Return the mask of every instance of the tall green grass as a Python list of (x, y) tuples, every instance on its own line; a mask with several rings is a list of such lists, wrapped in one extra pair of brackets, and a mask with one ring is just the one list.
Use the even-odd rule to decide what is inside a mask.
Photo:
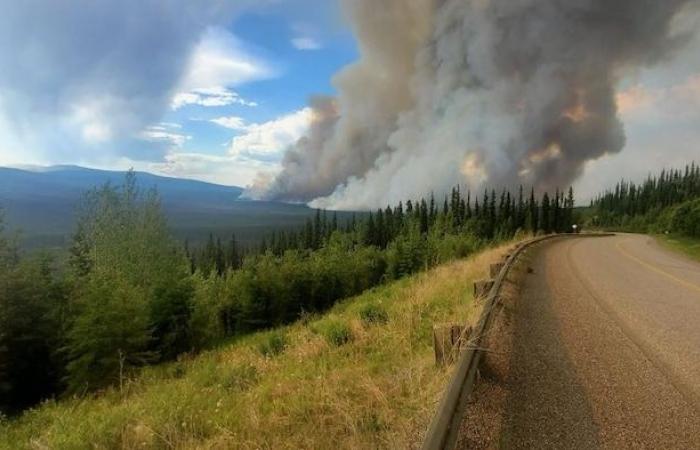
[(700, 238), (695, 238), (676, 235), (658, 235), (657, 238), (664, 246), (670, 249), (684, 254), (697, 261), (700, 261)]

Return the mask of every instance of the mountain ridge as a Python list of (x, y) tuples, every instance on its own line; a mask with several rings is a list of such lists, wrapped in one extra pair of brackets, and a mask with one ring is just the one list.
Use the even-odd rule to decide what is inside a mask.
[[(145, 172), (135, 172), (138, 188), (144, 189), (156, 188), (160, 194), (163, 207), (175, 237), (201, 243), (210, 234), (227, 240), (233, 232), (243, 242), (254, 243), (263, 235), (275, 229), (301, 226), (314, 211), (304, 205), (244, 200), (240, 198), (244, 188), (233, 186), (227, 186), (196, 180), (166, 177)], [(119, 185), (124, 179), (126, 171), (111, 171), (63, 165), (55, 166), (26, 168), (0, 167), (0, 206), (4, 211), (7, 224), (11, 230), (21, 230), (23, 244), (29, 247), (48, 246), (66, 247), (75, 226), (76, 209), (84, 193), (91, 189), (108, 183)]]

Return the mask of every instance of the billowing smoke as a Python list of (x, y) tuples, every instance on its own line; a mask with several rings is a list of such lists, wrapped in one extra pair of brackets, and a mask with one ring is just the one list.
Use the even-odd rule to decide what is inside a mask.
[(674, 32), (674, 20), (685, 7), (696, 7), (699, 0), (383, 0), (344, 0), (344, 4), (360, 45), (361, 60), (339, 73), (334, 81), (339, 93), (338, 99), (319, 99), (313, 105), (317, 115), (308, 135), (286, 153), (282, 172), (265, 186), (265, 197), (310, 202), (315, 206), (344, 209), (375, 207), (434, 191), (439, 193), (460, 182), (475, 188), (485, 185), (509, 187), (521, 183), (543, 189), (567, 186), (581, 174), (587, 161), (621, 151), (625, 144), (624, 128), (617, 115), (616, 87), (627, 73), (660, 61), (689, 36)]

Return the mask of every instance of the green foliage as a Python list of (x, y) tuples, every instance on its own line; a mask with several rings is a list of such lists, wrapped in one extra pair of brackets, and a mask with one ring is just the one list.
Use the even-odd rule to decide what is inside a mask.
[(677, 235), (663, 235), (659, 237), (661, 243), (676, 251), (683, 253), (692, 258), (700, 262), (700, 238), (696, 238)]
[(693, 163), (682, 170), (662, 170), (658, 176), (650, 177), (640, 185), (624, 181), (619, 182), (613, 190), (607, 190), (591, 203), (594, 212), (590, 220), (590, 225), (633, 232), (655, 232), (659, 233), (672, 232), (688, 236), (697, 236), (700, 219), (698, 200), (700, 196), (700, 168)]
[[(15, 246), (0, 233), (0, 265), (6, 268), (0, 275), (5, 291), (0, 290), (0, 301), (7, 305), (0, 318), (0, 391), (17, 394), (19, 375), (9, 375), (7, 360), (16, 361), (22, 353), (21, 338), (34, 342), (51, 379), (41, 384), (46, 390), (27, 396), (31, 403), (64, 390), (54, 379), (63, 379), (70, 393), (121, 383), (144, 364), (177, 358), (180, 354), (210, 348), (227, 338), (269, 329), (326, 311), (342, 299), (348, 298), (389, 280), (398, 279), (471, 254), (490, 243), (512, 238), (515, 234), (569, 230), (572, 221), (573, 193), (556, 192), (538, 204), (533, 190), (526, 200), (521, 187), (516, 197), (509, 192), (485, 191), (479, 201), (455, 187), (444, 199), (420, 199), (388, 207), (340, 225), (337, 215), (318, 210), (300, 231), (275, 231), (257, 249), (241, 248), (235, 235), (226, 243), (212, 233), (202, 249), (178, 245), (170, 235), (156, 191), (139, 192), (133, 173), (129, 173), (121, 186), (107, 185), (87, 193), (81, 208), (64, 278), (58, 279), (51, 273), (32, 291), (27, 280), (40, 278), (36, 270), (25, 276), (14, 275), (20, 259)], [(334, 346), (352, 341), (352, 331), (345, 321), (322, 322), (318, 331)], [(387, 323), (388, 315), (380, 305), (369, 305), (358, 313), (364, 325)], [(282, 352), (287, 344), (283, 335), (271, 334), (260, 343), (259, 351), (269, 357)], [(39, 325), (23, 327), (15, 316), (23, 314)]]
[(128, 173), (123, 186), (117, 187), (107, 185), (88, 193), (82, 206), (79, 223), (71, 256), (75, 318), (67, 337), (66, 350), (69, 360), (67, 367), (67, 379), (70, 390), (80, 390), (86, 387), (99, 387), (121, 380), (133, 368), (154, 360), (171, 358), (190, 347), (190, 333), (189, 326), (193, 288), (188, 281), (189, 276), (188, 263), (170, 236), (161, 210), (158, 195), (153, 190), (143, 195), (138, 191), (133, 173)]
[(190, 319), (192, 312), (192, 299), (194, 292), (194, 287), (189, 277), (173, 280), (173, 284), (160, 286), (153, 292), (153, 296), (149, 304), (149, 312), (151, 332), (154, 339), (153, 346), (160, 354), (161, 359), (169, 360), (174, 358), (179, 354), (190, 350), (192, 343), (192, 339), (190, 327)]
[(66, 300), (64, 288), (57, 282), (52, 266), (52, 260), (44, 255), (40, 255), (20, 262), (4, 263), (0, 273), (0, 412), (10, 413), (15, 412), (53, 394), (59, 388), (62, 365), (61, 355), (55, 350), (63, 338), (64, 323), (62, 319), (66, 308)]
[(316, 325), (314, 328), (318, 333), (322, 335), (329, 344), (333, 346), (341, 346), (350, 342), (353, 340), (353, 336), (352, 331), (346, 321), (339, 319), (328, 319)]
[(283, 353), (289, 343), (286, 335), (280, 331), (273, 331), (261, 336), (261, 340), (257, 346), (258, 351), (265, 357), (273, 357)]
[(670, 227), (672, 231), (689, 237), (700, 237), (700, 197), (699, 199), (681, 204), (673, 212), (670, 222)]
[(389, 319), (388, 313), (384, 307), (378, 304), (374, 303), (368, 303), (361, 308), (359, 312), (360, 317), (362, 321), (366, 326), (377, 325), (382, 325), (387, 323)]
[(67, 350), (70, 361), (67, 366), (68, 386), (70, 391), (77, 392), (106, 386), (120, 381), (122, 377), (129, 374), (130, 369), (155, 360), (155, 355), (149, 350), (152, 340), (148, 315), (148, 303), (143, 291), (129, 283), (125, 277), (97, 275), (90, 278), (83, 287), (77, 306), (78, 314), (68, 334)]
[(191, 332), (191, 344), (196, 349), (201, 350), (221, 341), (227, 335), (222, 313), (228, 309), (224, 303), (226, 295), (223, 289), (226, 283), (226, 279), (217, 277), (206, 278), (199, 272), (192, 276), (192, 282), (194, 289), (191, 314), (189, 320), (189, 328)]

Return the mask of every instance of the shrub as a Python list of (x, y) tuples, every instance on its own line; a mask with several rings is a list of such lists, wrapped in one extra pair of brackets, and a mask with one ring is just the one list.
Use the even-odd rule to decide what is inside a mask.
[(352, 332), (348, 324), (342, 320), (336, 319), (327, 322), (321, 326), (320, 331), (328, 343), (334, 346), (340, 346), (352, 341), (353, 337)]
[(368, 326), (375, 324), (386, 324), (389, 318), (386, 309), (382, 306), (374, 303), (370, 303), (363, 306), (359, 313), (361, 319), (364, 324)]
[(673, 231), (690, 237), (700, 237), (700, 199), (688, 202), (687, 202), (680, 205), (675, 211), (671, 220), (671, 226)]
[(288, 339), (286, 335), (278, 331), (274, 331), (263, 336), (262, 341), (258, 345), (258, 350), (264, 357), (273, 357), (282, 353), (288, 345)]

